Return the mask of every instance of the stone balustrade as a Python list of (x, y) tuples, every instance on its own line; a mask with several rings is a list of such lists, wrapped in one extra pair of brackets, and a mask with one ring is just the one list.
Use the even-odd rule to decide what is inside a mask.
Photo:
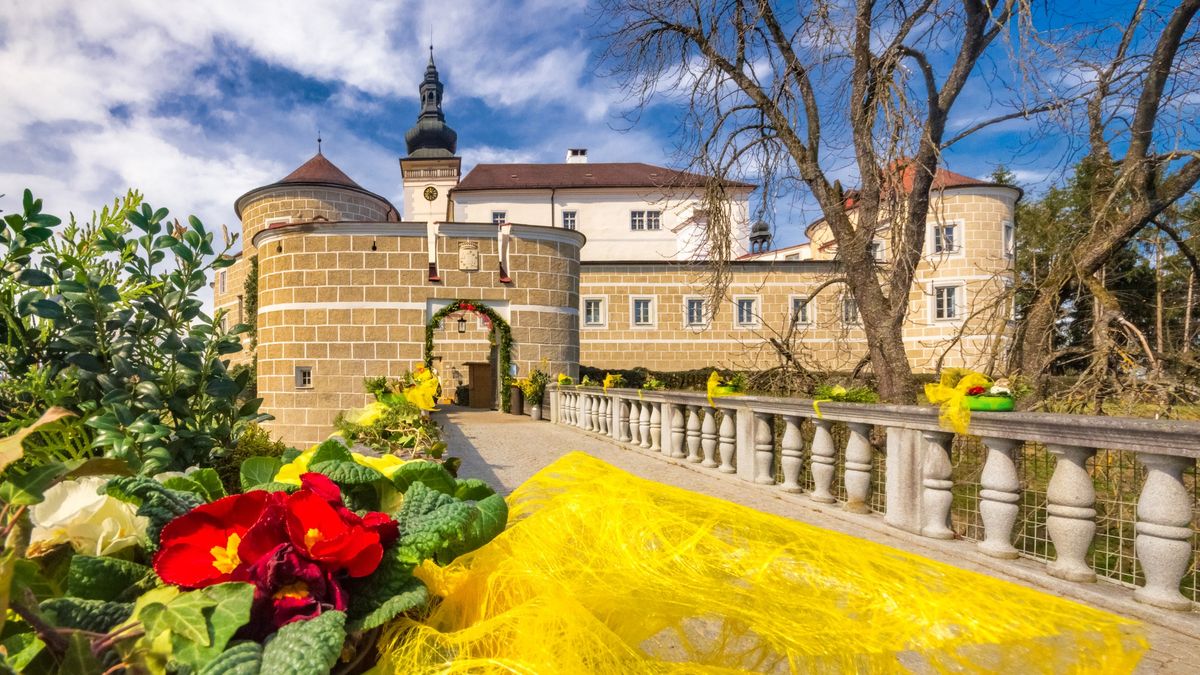
[[(866, 514), (872, 510), (874, 443), (886, 448), (881, 510), (885, 524), (932, 539), (955, 539), (950, 516), (954, 500), (951, 455), (955, 435), (939, 426), (938, 411), (933, 407), (821, 403), (818, 414), (810, 400), (749, 396), (716, 398), (711, 405), (702, 393), (549, 386), (550, 421), (605, 435), (646, 451), (681, 460), (770, 489), (806, 494), (812, 501), (825, 504), (841, 502), (846, 512)], [(1097, 528), (1096, 492), (1088, 466), (1098, 449), (1133, 452), (1146, 473), (1137, 499), (1134, 550), (1145, 580), (1132, 592), (1136, 601), (1171, 610), (1195, 610), (1197, 604), (1180, 592), (1181, 580), (1192, 570), (1195, 496), (1183, 477), (1200, 456), (1200, 423), (1036, 413), (975, 413), (969, 429), (981, 439), (985, 454), (978, 486), (978, 509), (983, 532), (975, 546), (985, 555), (1006, 560), (1023, 554), (1013, 545), (1024, 491), (1016, 463), (1019, 450), (1026, 442), (1041, 443), (1056, 460), (1045, 491), (1045, 531), (1056, 553), (1046, 566), (1046, 574), (1072, 582), (1087, 583), (1098, 580), (1088, 557)], [(834, 425), (844, 425), (845, 447), (840, 454), (834, 440)], [(810, 429), (807, 449), (801, 427)]]

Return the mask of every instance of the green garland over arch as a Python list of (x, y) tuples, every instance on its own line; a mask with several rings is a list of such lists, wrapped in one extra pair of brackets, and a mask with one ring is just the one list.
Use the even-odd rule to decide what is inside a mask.
[(443, 319), (449, 315), (461, 311), (468, 311), (480, 314), (487, 318), (490, 325), (489, 337), (494, 341), (497, 347), (497, 364), (501, 382), (500, 395), (502, 412), (510, 412), (510, 398), (507, 394), (512, 381), (511, 372), (511, 356), (512, 338), (510, 325), (490, 307), (480, 301), (458, 299), (439, 310), (430, 319), (425, 328), (424, 362), (427, 368), (431, 368), (434, 350), (434, 331), (440, 326)]

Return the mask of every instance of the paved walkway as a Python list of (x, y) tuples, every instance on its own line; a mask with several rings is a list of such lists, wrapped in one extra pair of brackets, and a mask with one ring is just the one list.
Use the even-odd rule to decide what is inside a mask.
[(566, 427), (501, 413), (450, 407), (435, 417), (441, 422), (452, 454), (463, 458), (460, 475), (484, 479), (506, 495), (556, 458), (577, 449), (641, 477), (714, 496), (768, 512), (920, 554), (947, 563), (1143, 620), (1151, 646), (1137, 672), (1158, 675), (1200, 672), (1200, 613), (1181, 614), (1137, 606), (1130, 609), (1129, 590), (1102, 583), (1084, 585), (1060, 582), (1044, 574), (1043, 565), (1029, 560), (999, 562), (979, 554), (963, 542), (939, 542), (886, 527), (881, 518), (847, 514), (836, 505), (818, 505), (807, 498), (752, 484), (683, 462), (622, 446), (605, 437)]

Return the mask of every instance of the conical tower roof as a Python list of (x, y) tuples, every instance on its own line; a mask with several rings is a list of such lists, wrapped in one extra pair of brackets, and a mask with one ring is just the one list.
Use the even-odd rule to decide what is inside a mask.
[(329, 160), (320, 151), (315, 155), (278, 182), (283, 183), (326, 183), (362, 189), (360, 186)]

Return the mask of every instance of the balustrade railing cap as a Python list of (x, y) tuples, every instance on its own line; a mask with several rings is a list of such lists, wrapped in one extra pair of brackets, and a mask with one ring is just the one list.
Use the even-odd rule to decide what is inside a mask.
[[(972, 412), (969, 430), (971, 435), (1094, 448), (1117, 449), (1200, 458), (1200, 422), (1086, 415), (1016, 412), (1002, 413)], [(923, 431), (948, 431), (940, 426), (938, 408), (931, 406), (821, 402), (818, 406), (823, 419), (841, 422), (852, 422)], [(737, 395), (714, 399), (714, 407), (728, 409), (748, 409), (758, 412), (816, 418), (812, 399), (786, 398), (748, 395)], [(606, 393), (611, 396), (708, 407), (707, 395), (702, 392), (609, 388)], [(562, 388), (592, 393), (603, 393), (602, 387), (576, 385)], [(549, 386), (559, 389), (556, 383)]]

